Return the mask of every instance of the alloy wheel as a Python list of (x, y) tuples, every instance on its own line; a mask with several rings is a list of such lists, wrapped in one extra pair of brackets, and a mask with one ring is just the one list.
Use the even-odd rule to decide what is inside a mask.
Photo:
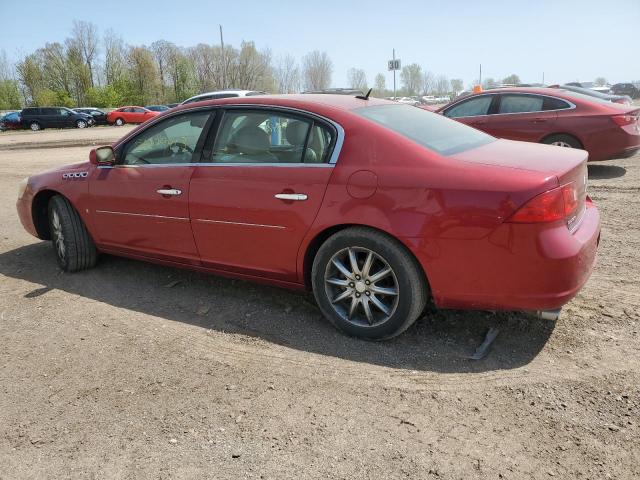
[(569, 143), (562, 141), (556, 141), (551, 143), (551, 145), (553, 145), (568, 148), (572, 148), (572, 147)]
[(54, 209), (52, 212), (52, 219), (51, 223), (53, 240), (55, 245), (56, 251), (61, 261), (63, 261), (65, 257), (66, 251), (64, 240), (64, 234), (63, 234), (61, 221), (58, 213)]
[(399, 295), (399, 287), (396, 274), (385, 259), (373, 251), (362, 247), (351, 247), (339, 251), (332, 257), (326, 268), (324, 277), (326, 294), (334, 310), (345, 320), (358, 326), (374, 326), (383, 324), (393, 315), (398, 305)]

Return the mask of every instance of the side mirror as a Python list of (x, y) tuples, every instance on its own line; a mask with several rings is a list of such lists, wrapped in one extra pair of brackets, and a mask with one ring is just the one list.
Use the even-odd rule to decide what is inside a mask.
[(100, 166), (104, 166), (113, 165), (115, 162), (115, 154), (111, 146), (104, 146), (94, 149), (92, 149), (90, 153), (90, 163), (94, 165)]

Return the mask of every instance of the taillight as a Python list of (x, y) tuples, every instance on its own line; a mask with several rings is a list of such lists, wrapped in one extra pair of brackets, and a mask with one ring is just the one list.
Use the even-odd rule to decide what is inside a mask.
[(513, 223), (538, 223), (551, 222), (569, 217), (577, 208), (579, 202), (578, 193), (574, 182), (558, 187), (538, 195), (526, 203), (521, 207), (509, 218), (505, 221)]
[(634, 115), (626, 114), (622, 114), (624, 115), (615, 115), (611, 116), (611, 119), (618, 125), (622, 127), (623, 126), (629, 125), (637, 121), (637, 117)]

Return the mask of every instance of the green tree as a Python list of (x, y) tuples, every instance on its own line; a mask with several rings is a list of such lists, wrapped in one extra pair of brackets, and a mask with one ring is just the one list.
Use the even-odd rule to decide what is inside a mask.
[(521, 83), (520, 77), (519, 76), (515, 74), (511, 74), (503, 79), (502, 82), (504, 84), (509, 84), (516, 85)]
[(19, 93), (18, 82), (14, 80), (7, 79), (5, 80), (0, 80), (0, 110), (6, 110), (19, 109), (21, 106), (20, 91)]

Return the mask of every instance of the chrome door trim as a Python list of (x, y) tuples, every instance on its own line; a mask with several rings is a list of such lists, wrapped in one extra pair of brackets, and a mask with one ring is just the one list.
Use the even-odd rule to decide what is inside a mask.
[(151, 168), (184, 167), (223, 167), (234, 166), (257, 167), (278, 167), (291, 168), (298, 167), (321, 168), (333, 168), (335, 164), (324, 163), (320, 164), (290, 163), (250, 163), (233, 162), (229, 163), (193, 163), (171, 164), (150, 164), (128, 165), (109, 165), (97, 166), (98, 169), (129, 168)]
[(231, 225), (246, 226), (267, 228), (278, 229), (286, 229), (286, 226), (277, 225), (259, 224), (240, 222), (226, 221), (206, 219), (195, 219), (194, 222), (209, 223), (222, 224)]
[(133, 216), (150, 218), (167, 219), (185, 221), (189, 221), (189, 218), (183, 217), (164, 216), (160, 215), (148, 214), (144, 214), (127, 212), (123, 212), (100, 210), (95, 210), (95, 213), (100, 213), (116, 215)]

